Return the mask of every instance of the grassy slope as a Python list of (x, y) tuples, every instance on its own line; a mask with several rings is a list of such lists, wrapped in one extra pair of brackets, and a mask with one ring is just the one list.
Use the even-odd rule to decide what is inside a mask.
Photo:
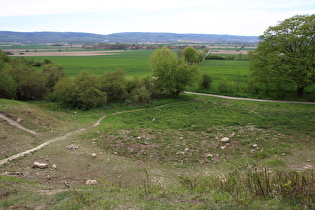
[[(236, 168), (252, 165), (263, 165), (274, 170), (279, 169), (286, 170), (291, 169), (304, 170), (310, 167), (314, 168), (314, 154), (315, 122), (313, 118), (315, 111), (314, 105), (283, 104), (235, 101), (205, 97), (190, 96), (180, 100), (159, 101), (142, 110), (137, 107), (126, 107), (118, 104), (83, 113), (66, 110), (57, 110), (53, 104), (35, 103), (31, 104), (6, 100), (1, 100), (0, 111), (9, 114), (14, 118), (22, 117), (21, 123), (28, 127), (38, 130), (43, 138), (58, 136), (62, 133), (90, 125), (102, 116), (108, 115), (98, 127), (88, 129), (85, 133), (71, 137), (64, 141), (57, 142), (23, 158), (0, 167), (0, 172), (23, 172), (25, 176), (21, 179), (0, 176), (0, 207), (17, 207), (65, 209), (72, 209), (89, 207), (100, 208), (198, 208), (235, 208), (240, 207), (269, 209), (274, 208), (291, 208), (295, 205), (271, 199), (263, 201), (255, 199), (247, 206), (247, 201), (233, 199), (230, 194), (218, 191), (197, 188), (193, 191), (188, 183), (194, 183), (195, 178), (200, 181), (228, 173)], [(0, 139), (30, 146), (32, 142), (25, 142), (24, 133), (20, 132), (0, 121), (2, 131), (9, 133)], [(45, 162), (57, 165), (57, 170), (43, 169), (31, 169), (33, 161)], [(100, 185), (93, 187), (83, 186), (85, 179), (97, 179)], [(109, 114), (126, 109), (138, 111), (111, 115)], [(79, 149), (67, 150), (66, 145), (79, 144)], [(229, 144), (221, 143), (220, 139), (227, 136), (231, 137)], [(71, 185), (70, 191), (64, 186), (64, 180)], [(252, 154), (253, 144), (257, 144), (259, 148)], [(98, 157), (92, 158), (91, 153), (96, 153)], [(29, 141), (34, 141), (34, 137), (28, 136)], [(198, 182), (200, 186), (207, 186), (207, 182), (202, 184)], [(48, 133), (54, 127), (54, 133)], [(163, 103), (167, 106), (159, 107)], [(220, 148), (226, 146), (225, 150)]]

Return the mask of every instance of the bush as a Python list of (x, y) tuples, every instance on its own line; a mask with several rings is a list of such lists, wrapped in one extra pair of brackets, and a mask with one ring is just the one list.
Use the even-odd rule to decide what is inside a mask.
[(59, 101), (63, 104), (72, 108), (77, 108), (85, 110), (100, 106), (107, 102), (107, 97), (105, 92), (101, 90), (101, 83), (97, 77), (86, 72), (84, 72), (73, 78), (65, 78), (56, 84), (54, 94), (58, 101)]
[(43, 74), (43, 75), (46, 79), (46, 85), (49, 91), (52, 92), (53, 90), (53, 89), (59, 80), (61, 80), (65, 75), (65, 73), (62, 66), (51, 64), (44, 64), (43, 66), (42, 64)]
[(118, 71), (113, 71), (105, 72), (101, 79), (102, 86), (101, 90), (107, 93), (108, 101), (114, 101), (119, 100), (121, 101), (126, 99), (128, 93), (127, 92), (127, 83), (124, 72), (120, 70), (116, 70)]
[(210, 89), (212, 81), (211, 77), (210, 76), (210, 75), (205, 73), (204, 75), (203, 73), (202, 79), (200, 85), (201, 88), (204, 89)]
[(148, 76), (143, 78), (135, 77), (132, 82), (131, 80), (128, 84), (129, 88), (128, 87), (130, 94), (130, 98), (133, 103), (149, 103), (153, 97), (157, 96), (159, 93), (157, 86), (155, 82), (155, 79), (150, 76)]
[(0, 71), (0, 98), (12, 99), (15, 98), (18, 85), (14, 79), (8, 73), (4, 71)]

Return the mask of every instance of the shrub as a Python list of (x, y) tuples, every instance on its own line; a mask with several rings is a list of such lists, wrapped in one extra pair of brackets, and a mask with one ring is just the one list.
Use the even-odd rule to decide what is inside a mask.
[(107, 93), (108, 101), (114, 101), (119, 100), (121, 101), (126, 99), (127, 95), (127, 83), (124, 72), (120, 70), (116, 70), (118, 71), (113, 71), (105, 72), (101, 79), (102, 86), (101, 87), (102, 91), (106, 92)]
[(86, 72), (84, 72), (73, 78), (66, 78), (57, 83), (54, 93), (56, 98), (63, 104), (72, 108), (77, 108), (85, 110), (103, 105), (107, 100), (106, 93), (101, 90), (101, 83), (97, 77)]
[(16, 82), (7, 72), (3, 71), (0, 70), (0, 98), (4, 98), (9, 99), (15, 98), (18, 85)]
[(212, 81), (211, 77), (210, 76), (210, 75), (205, 73), (204, 75), (203, 73), (202, 79), (200, 85), (201, 88), (204, 89), (210, 89)]

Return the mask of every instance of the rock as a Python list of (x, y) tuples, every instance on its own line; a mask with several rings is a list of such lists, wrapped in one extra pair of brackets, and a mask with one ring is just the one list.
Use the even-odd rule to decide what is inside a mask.
[(41, 169), (48, 168), (48, 164), (44, 163), (34, 162), (32, 168), (40, 168)]
[(185, 138), (181, 137), (180, 136), (180, 140), (183, 140)]
[(96, 153), (92, 153), (92, 157), (95, 158), (97, 157), (97, 154)]
[(51, 168), (51, 170), (56, 170), (57, 168), (56, 164), (53, 164)]
[(258, 146), (259, 145), (256, 144), (252, 145), (253, 147), (257, 148)]
[(213, 157), (214, 155), (210, 153), (209, 154), (208, 152), (207, 157)]
[(224, 143), (228, 143), (230, 139), (227, 137), (225, 137), (220, 140), (220, 141)]
[(256, 151), (257, 150), (254, 149), (250, 150), (250, 153), (255, 153)]
[(226, 146), (221, 146), (222, 151), (223, 150), (226, 149)]
[(184, 152), (185, 151), (189, 151), (189, 148), (185, 148)]
[(155, 117), (154, 119), (153, 117), (152, 122), (156, 121)]
[(66, 146), (66, 149), (77, 149), (80, 145), (71, 144), (71, 145)]
[(89, 179), (85, 181), (85, 184), (88, 185), (97, 185), (98, 182), (95, 180), (94, 180)]
[(284, 156), (287, 154), (283, 153), (280, 155)]

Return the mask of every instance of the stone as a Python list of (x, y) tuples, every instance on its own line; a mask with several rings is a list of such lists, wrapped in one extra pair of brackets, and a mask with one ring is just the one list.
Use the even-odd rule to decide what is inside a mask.
[(36, 162), (34, 162), (32, 167), (34, 168), (38, 168), (43, 169), (48, 168), (48, 164), (44, 163), (40, 163), (35, 161)]
[(226, 149), (226, 146), (221, 146), (222, 151), (223, 150)]
[(80, 145), (71, 144), (71, 145), (66, 146), (66, 149), (75, 149), (79, 148)]
[(258, 146), (259, 145), (256, 144), (252, 145), (253, 147), (257, 148)]
[(85, 181), (85, 184), (88, 185), (96, 185), (99, 183), (95, 180), (93, 180), (89, 179)]
[(56, 170), (57, 168), (56, 164), (53, 164), (51, 168), (52, 170)]
[(92, 153), (92, 157), (95, 158), (97, 157), (97, 154), (96, 153)]
[(224, 143), (228, 143), (230, 139), (227, 137), (225, 137), (220, 140), (220, 141)]
[(257, 151), (253, 149), (254, 150), (250, 150), (250, 153), (255, 153)]

